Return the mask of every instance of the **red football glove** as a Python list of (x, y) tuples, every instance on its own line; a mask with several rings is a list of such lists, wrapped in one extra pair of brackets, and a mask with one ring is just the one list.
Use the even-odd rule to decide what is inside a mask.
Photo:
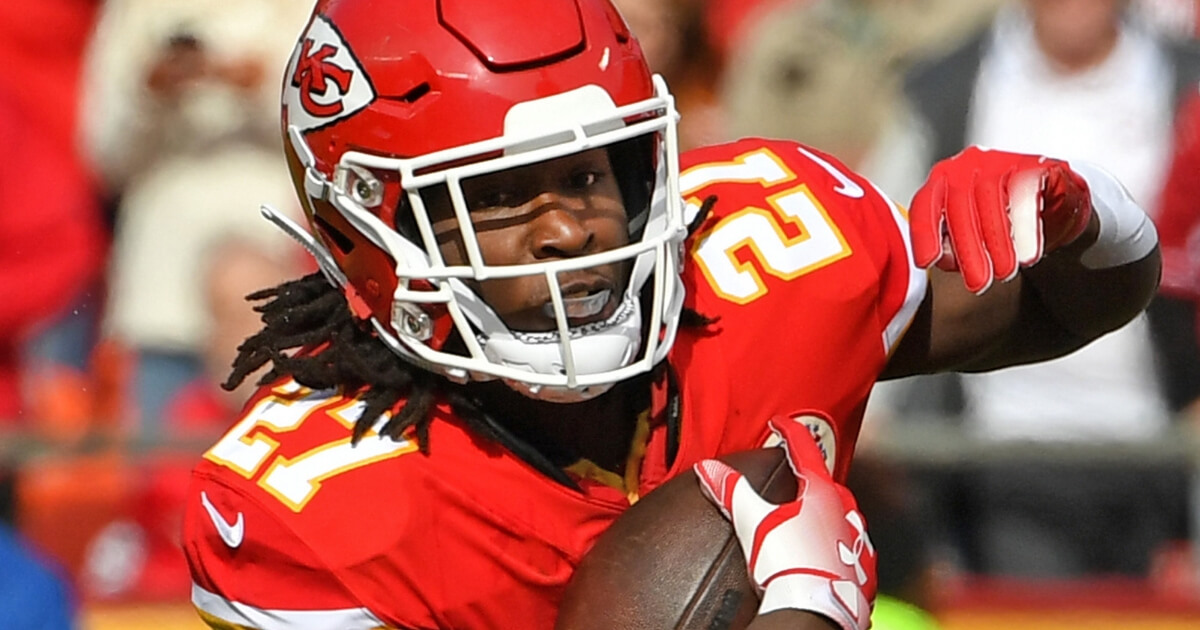
[(1086, 182), (1063, 161), (1044, 157), (970, 147), (955, 156), (937, 163), (926, 182), (914, 196), (910, 210), (912, 242), (915, 263), (926, 268), (935, 263), (943, 270), (960, 272), (967, 289), (977, 294), (987, 290), (995, 278), (1005, 282), (1015, 276), (1020, 267), (1034, 264), (1045, 254), (1078, 238), (1088, 225), (1092, 213), (1091, 196)]
[(762, 595), (759, 615), (784, 608), (811, 611), (829, 618), (845, 630), (864, 630), (869, 627), (871, 609), (876, 591), (876, 554), (865, 530), (865, 523), (849, 490), (833, 481), (808, 428), (795, 420), (779, 417), (770, 420), (770, 429), (782, 439), (788, 462), (797, 478), (797, 499), (777, 506), (762, 499), (740, 472), (717, 460), (704, 460), (693, 466), (705, 494), (731, 522), (748, 564), (748, 573)]

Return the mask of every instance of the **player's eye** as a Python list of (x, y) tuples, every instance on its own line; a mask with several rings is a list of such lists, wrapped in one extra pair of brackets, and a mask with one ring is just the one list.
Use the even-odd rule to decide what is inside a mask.
[(507, 207), (511, 207), (519, 205), (518, 199), (519, 195), (514, 191), (505, 189), (498, 188), (496, 189), (490, 189), (481, 191), (472, 195), (468, 205), (470, 210), (482, 210), (490, 208)]
[(594, 170), (583, 170), (572, 173), (568, 181), (569, 186), (575, 190), (584, 190), (599, 183), (603, 176), (601, 172)]

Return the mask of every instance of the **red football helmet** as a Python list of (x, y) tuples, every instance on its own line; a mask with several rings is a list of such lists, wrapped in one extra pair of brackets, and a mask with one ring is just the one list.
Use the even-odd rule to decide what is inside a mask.
[[(312, 251), (327, 277), (343, 289), (355, 314), (371, 321), (382, 340), (406, 361), (456, 380), (500, 378), (529, 395), (550, 400), (578, 400), (598, 394), (616, 382), (645, 371), (664, 358), (673, 342), (683, 298), (678, 265), (685, 231), (679, 189), (674, 104), (661, 78), (651, 76), (639, 46), (609, 0), (321, 0), (297, 45), (283, 83), (283, 122), (288, 163), (315, 237), (268, 208), (264, 212)], [(630, 228), (630, 244), (610, 251), (520, 265), (489, 265), (479, 250), (460, 183), (473, 177), (548, 160), (605, 146), (620, 182)], [(474, 280), (536, 275), (548, 281), (556, 332), (511, 331), (468, 284)], [(632, 270), (620, 308), (604, 321), (571, 328), (565, 313), (558, 274), (626, 260)], [(436, 188), (450, 196), (469, 264), (447, 265), (439, 251), (421, 192)]]

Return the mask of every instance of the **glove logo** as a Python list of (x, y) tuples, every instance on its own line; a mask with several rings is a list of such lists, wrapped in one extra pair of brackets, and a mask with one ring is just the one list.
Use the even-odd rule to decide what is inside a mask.
[(365, 73), (342, 37), (322, 16), (318, 15), (312, 22), (307, 32), (294, 51), (286, 76), (288, 81), (283, 97), (288, 123), (304, 131), (324, 126), (345, 118), (368, 106), (375, 98), (375, 93)]
[(858, 534), (850, 547), (840, 540), (837, 545), (839, 558), (845, 565), (853, 568), (859, 586), (865, 585), (868, 580), (868, 576), (862, 565), (861, 559), (864, 552), (873, 557), (875, 552), (865, 530), (865, 523), (857, 511), (846, 512), (845, 519)]

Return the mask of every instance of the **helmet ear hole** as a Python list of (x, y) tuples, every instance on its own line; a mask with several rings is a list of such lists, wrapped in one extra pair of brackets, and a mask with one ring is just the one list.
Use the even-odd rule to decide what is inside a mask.
[(394, 218), (394, 229), (402, 236), (412, 242), (418, 244), (422, 243), (413, 209), (406, 197), (402, 195), (398, 203)]
[(323, 217), (318, 214), (313, 214), (313, 221), (317, 228), (326, 239), (328, 241), (332, 242), (337, 249), (344, 255), (346, 255), (353, 251), (355, 246), (353, 241), (346, 235), (335, 227)]

